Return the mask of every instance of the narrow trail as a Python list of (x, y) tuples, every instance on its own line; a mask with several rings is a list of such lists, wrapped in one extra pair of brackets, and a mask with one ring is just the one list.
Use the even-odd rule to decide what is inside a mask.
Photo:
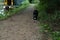
[(39, 37), (40, 39), (39, 27), (38, 28), (38, 23), (34, 23), (32, 19), (33, 9), (34, 11), (34, 5), (32, 3), (31, 5), (22, 11), (17, 13), (20, 13), (16, 15), (15, 15), (8, 19), (3, 21), (0, 21), (0, 40), (40, 40)]

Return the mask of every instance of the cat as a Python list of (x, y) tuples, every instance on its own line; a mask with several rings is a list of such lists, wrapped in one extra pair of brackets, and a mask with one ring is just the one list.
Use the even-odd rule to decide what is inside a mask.
[(33, 20), (37, 20), (38, 15), (38, 11), (36, 10), (34, 10), (33, 13)]

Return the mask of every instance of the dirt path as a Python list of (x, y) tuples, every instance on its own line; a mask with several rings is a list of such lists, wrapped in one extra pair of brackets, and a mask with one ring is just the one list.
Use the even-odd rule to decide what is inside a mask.
[(39, 37), (40, 39), (39, 28), (37, 24), (39, 23), (34, 23), (32, 19), (32, 13), (34, 9), (34, 5), (31, 5), (23, 11), (19, 12), (19, 14), (15, 15), (8, 19), (3, 21), (0, 21), (0, 40), (40, 40)]

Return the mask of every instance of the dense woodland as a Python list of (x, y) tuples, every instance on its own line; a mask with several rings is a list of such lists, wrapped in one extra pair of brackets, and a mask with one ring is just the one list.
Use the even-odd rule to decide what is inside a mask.
[(37, 8), (39, 12), (38, 19), (40, 22), (41, 23), (43, 24), (39, 24), (43, 26), (44, 33), (46, 30), (48, 33), (48, 35), (51, 34), (53, 39), (54, 40), (60, 40), (60, 33), (59, 35), (60, 31), (60, 0), (39, 0), (39, 4), (38, 2), (37, 6), (38, 4)]
[[(60, 23), (59, 24), (60, 16), (60, 1), (56, 0), (55, 1), (53, 0), (47, 1), (49, 0), (40, 0), (40, 2), (41, 3), (37, 4), (41, 6), (38, 6), (39, 13), (40, 11), (38, 18), (39, 16), (39, 20), (41, 18), (43, 20), (40, 20), (44, 22), (44, 23), (48, 23), (49, 21), (49, 24), (53, 24), (54, 27), (59, 25)], [(55, 29), (58, 30), (60, 29)], [(47, 21), (48, 22), (46, 22), (46, 21)]]

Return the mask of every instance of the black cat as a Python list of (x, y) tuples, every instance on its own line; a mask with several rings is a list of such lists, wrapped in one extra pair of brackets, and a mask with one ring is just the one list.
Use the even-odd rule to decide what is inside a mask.
[(33, 20), (37, 20), (38, 15), (38, 11), (36, 10), (34, 10), (33, 15)]

